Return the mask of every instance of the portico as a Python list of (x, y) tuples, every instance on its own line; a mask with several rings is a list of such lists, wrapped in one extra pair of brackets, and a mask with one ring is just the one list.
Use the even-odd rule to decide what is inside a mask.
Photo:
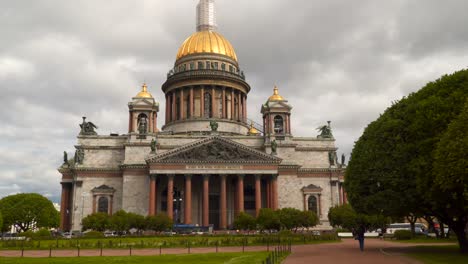
[[(214, 225), (215, 229), (226, 229), (240, 212), (245, 212), (257, 216), (261, 208), (268, 208), (277, 209), (278, 201), (277, 181), (279, 158), (248, 148), (233, 141), (218, 137), (212, 137), (165, 153), (151, 157), (147, 161), (150, 167), (149, 206), (148, 214), (153, 215), (160, 212), (166, 212), (176, 223), (197, 224), (204, 226)], [(214, 149), (218, 151), (209, 152)]]

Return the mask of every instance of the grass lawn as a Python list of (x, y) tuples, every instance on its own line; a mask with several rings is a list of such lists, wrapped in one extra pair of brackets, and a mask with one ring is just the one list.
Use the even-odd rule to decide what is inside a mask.
[(211, 247), (242, 246), (242, 245), (249, 246), (268, 245), (273, 246), (281, 243), (286, 245), (289, 241), (293, 244), (310, 244), (339, 242), (340, 240), (335, 237), (329, 236), (314, 236), (310, 235), (304, 236), (300, 235), (288, 236), (279, 236), (275, 235), (267, 236), (250, 236), (232, 235), (230, 236), (178, 236), (156, 237), (123, 237), (92, 239), (85, 238), (75, 239), (41, 240), (19, 241), (0, 241), (0, 250), (8, 250), (6, 249), (18, 250), (24, 247), (25, 250), (48, 250), (49, 248), (58, 249), (71, 249), (79, 247), (83, 249), (112, 248), (146, 248), (185, 248), (189, 245), (192, 247)]
[(432, 238), (428, 237), (426, 238), (422, 237), (424, 238), (415, 238), (408, 240), (386, 240), (389, 241), (401, 243), (452, 243), (456, 244), (457, 243), (457, 239), (456, 238), (450, 239), (440, 239)]
[(174, 255), (167, 255), (151, 257), (91, 257), (69, 258), (0, 258), (0, 263), (5, 264), (23, 264), (27, 263), (34, 264), (73, 264), (77, 263), (82, 264), (107, 264), (111, 263), (132, 264), (154, 264), (152, 263), (164, 264), (168, 263), (175, 264), (188, 264), (192, 263), (203, 264), (221, 263), (238, 264), (260, 264), (267, 256), (267, 252), (250, 252), (248, 253), (231, 253), (209, 254)]
[(464, 264), (468, 263), (468, 255), (461, 255), (458, 250), (458, 246), (418, 246), (420, 247), (415, 247), (411, 249), (411, 250), (407, 255), (411, 257), (421, 261), (427, 264), (447, 264), (445, 263), (454, 264)]

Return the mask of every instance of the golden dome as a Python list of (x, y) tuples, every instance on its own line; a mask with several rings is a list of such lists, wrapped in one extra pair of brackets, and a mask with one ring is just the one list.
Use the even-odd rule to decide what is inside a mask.
[(277, 86), (274, 87), (274, 92), (272, 96), (270, 96), (268, 100), (271, 101), (284, 101), (285, 99), (280, 95), (279, 94)]
[(255, 128), (254, 129), (253, 122), (251, 122), (250, 128), (248, 134), (251, 135), (257, 135), (261, 133)]
[(213, 53), (227, 56), (231, 58), (237, 62), (237, 57), (233, 47), (229, 41), (220, 34), (216, 32), (212, 31), (201, 31), (193, 34), (188, 38), (184, 42), (179, 49), (177, 56), (177, 60), (185, 56), (200, 53)]
[(142, 90), (136, 95), (136, 98), (153, 98), (151, 94), (147, 91), (147, 86), (145, 82), (142, 86)]

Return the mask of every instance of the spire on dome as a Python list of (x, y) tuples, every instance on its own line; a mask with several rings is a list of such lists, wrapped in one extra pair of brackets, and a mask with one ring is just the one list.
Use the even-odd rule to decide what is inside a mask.
[(142, 90), (135, 96), (138, 98), (152, 98), (152, 95), (148, 92), (146, 83), (143, 83), (142, 88)]
[(199, 4), (197, 6), (197, 31), (213, 31), (217, 29), (216, 18), (215, 5), (214, 0), (200, 0)]

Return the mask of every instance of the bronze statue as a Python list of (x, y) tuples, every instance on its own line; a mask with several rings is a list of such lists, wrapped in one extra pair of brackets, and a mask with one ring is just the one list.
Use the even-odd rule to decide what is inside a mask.
[(212, 133), (213, 132), (217, 132), (218, 128), (218, 122), (214, 121), (210, 121), (210, 125)]
[(341, 164), (344, 165), (346, 160), (345, 154), (343, 153), (341, 157)]
[(331, 126), (331, 121), (328, 121), (328, 125), (325, 125), (317, 128), (317, 129), (320, 133), (320, 135), (316, 137), (318, 138), (333, 138), (333, 136)]
[(63, 160), (64, 160), (64, 164), (68, 164), (68, 155), (66, 151), (62, 152), (64, 153)]
[(153, 138), (151, 142), (151, 151), (152, 153), (156, 153), (156, 151), (157, 141)]
[(97, 134), (94, 129), (95, 129), (99, 128), (94, 124), (91, 122), (86, 122), (86, 117), (81, 117), (83, 118), (83, 122), (84, 123), (80, 124), (81, 132), (80, 130), (80, 135), (97, 135)]
[(274, 156), (277, 152), (277, 145), (278, 147), (276, 140), (274, 140), (271, 142), (271, 146), (272, 154), (274, 154)]

